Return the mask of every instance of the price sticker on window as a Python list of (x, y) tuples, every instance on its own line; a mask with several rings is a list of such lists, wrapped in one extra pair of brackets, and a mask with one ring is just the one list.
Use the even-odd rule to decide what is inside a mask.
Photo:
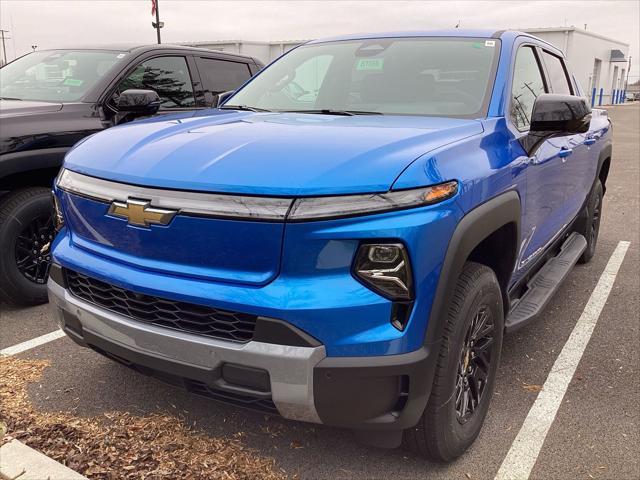
[(382, 58), (364, 58), (359, 60), (356, 66), (356, 70), (362, 71), (383, 70), (384, 59)]

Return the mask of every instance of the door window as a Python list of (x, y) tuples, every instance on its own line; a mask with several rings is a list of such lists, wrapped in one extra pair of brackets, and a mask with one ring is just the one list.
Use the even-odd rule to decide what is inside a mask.
[(561, 58), (545, 51), (543, 53), (544, 60), (549, 76), (551, 87), (554, 93), (561, 94), (571, 95), (572, 93), (565, 67)]
[(205, 91), (208, 91), (215, 95), (228, 91), (236, 89), (251, 77), (251, 73), (247, 64), (245, 63), (214, 59), (206, 58), (198, 58), (198, 69), (204, 83)]
[(114, 96), (114, 101), (117, 106), (117, 95), (129, 89), (144, 89), (156, 91), (161, 99), (161, 109), (170, 109), (191, 108), (195, 107), (195, 100), (192, 83), (186, 61), (184, 57), (158, 57), (146, 61), (142, 63), (120, 83)]
[(534, 51), (532, 47), (523, 47), (518, 50), (515, 63), (512, 88), (511, 109), (510, 114), (512, 121), (519, 130), (526, 130), (530, 127), (531, 116), (535, 99), (541, 94), (546, 92), (545, 86), (538, 62)]

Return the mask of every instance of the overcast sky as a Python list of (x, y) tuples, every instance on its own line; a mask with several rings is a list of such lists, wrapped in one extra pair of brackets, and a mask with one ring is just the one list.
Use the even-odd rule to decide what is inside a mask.
[[(631, 45), (630, 54), (633, 58), (630, 81), (638, 80), (640, 60), (640, 1), (505, 1), (316, 1), (215, 1), (159, 0), (161, 20), (166, 23), (162, 31), (163, 43), (211, 40), (276, 40), (307, 39), (357, 32), (451, 28), (460, 20), (462, 28), (524, 28), (572, 25), (583, 28), (586, 22), (588, 30), (620, 40)], [(104, 0), (46, 1), (0, 0), (0, 25), (12, 38), (6, 41), (8, 59), (29, 51), (33, 45), (43, 48), (77, 44), (102, 44), (112, 42), (131, 42), (152, 43), (156, 42), (155, 31), (151, 26), (151, 0)]]

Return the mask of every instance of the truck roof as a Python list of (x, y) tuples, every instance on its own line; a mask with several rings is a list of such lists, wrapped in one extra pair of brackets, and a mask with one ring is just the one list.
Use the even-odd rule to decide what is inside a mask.
[(233, 58), (244, 58), (254, 60), (250, 56), (239, 54), (233, 54), (211, 49), (180, 45), (168, 44), (146, 44), (124, 43), (115, 43), (111, 44), (68, 45), (54, 48), (41, 49), (37, 51), (64, 50), (96, 50), (113, 51), (143, 53), (147, 51), (178, 50), (183, 50), (187, 52), (215, 53), (218, 56)]

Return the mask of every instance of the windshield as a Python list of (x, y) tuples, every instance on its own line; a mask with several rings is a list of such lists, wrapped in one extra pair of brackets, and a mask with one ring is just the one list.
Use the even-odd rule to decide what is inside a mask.
[(85, 94), (111, 67), (125, 56), (126, 52), (81, 50), (81, 51), (56, 50), (36, 52), (26, 55), (0, 68), (0, 98), (59, 102), (80, 100)]
[(490, 92), (490, 86), (500, 44), (498, 40), (452, 38), (386, 38), (352, 41), (327, 42), (298, 47), (267, 68), (228, 101), (225, 108), (238, 107), (279, 111), (302, 111), (324, 113), (345, 112), (355, 114), (392, 114), (467, 117), (483, 116)]

